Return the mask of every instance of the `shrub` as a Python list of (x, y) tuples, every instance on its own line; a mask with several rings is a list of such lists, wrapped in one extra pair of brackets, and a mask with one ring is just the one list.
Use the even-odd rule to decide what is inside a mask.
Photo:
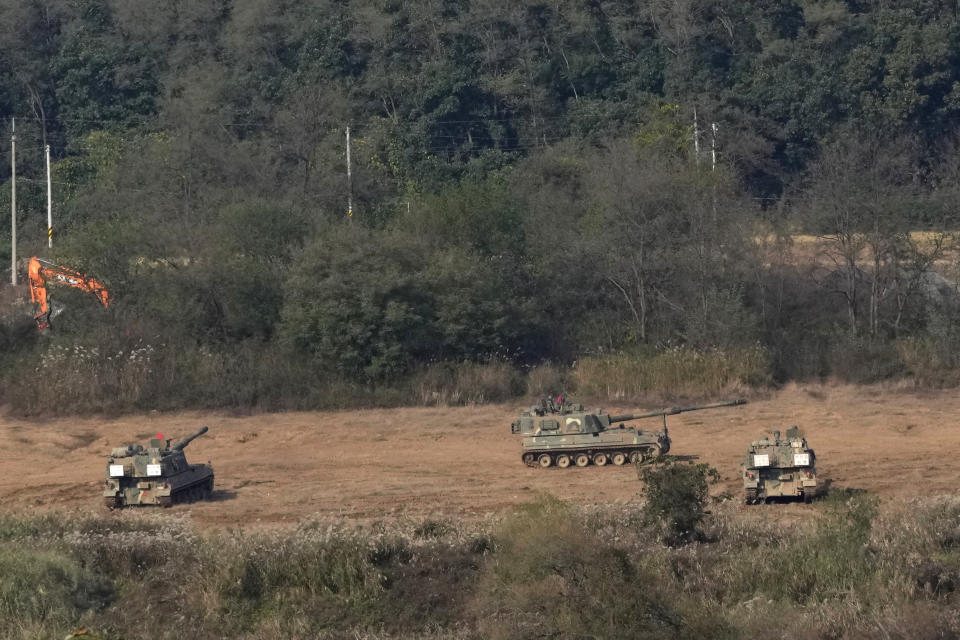
[(685, 543), (700, 536), (699, 527), (704, 519), (710, 484), (719, 480), (719, 472), (705, 463), (698, 464), (675, 462), (669, 459), (651, 466), (638, 466), (638, 476), (645, 486), (643, 493), (646, 499), (643, 509), (645, 518), (649, 523), (659, 524), (670, 544)]

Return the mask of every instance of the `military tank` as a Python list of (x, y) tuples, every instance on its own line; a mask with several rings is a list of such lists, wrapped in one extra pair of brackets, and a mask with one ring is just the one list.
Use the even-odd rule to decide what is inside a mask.
[(183, 450), (195, 439), (208, 431), (208, 426), (203, 426), (200, 430), (171, 446), (171, 439), (164, 439), (160, 436), (150, 440), (147, 447), (138, 444), (114, 448), (108, 459), (106, 485), (103, 496), (106, 506), (111, 509), (134, 505), (157, 505), (168, 507), (177, 502), (188, 502), (209, 497), (214, 487), (214, 473), (212, 467), (206, 464), (189, 464)]
[(815, 453), (808, 445), (797, 426), (787, 429), (785, 440), (780, 438), (780, 431), (772, 431), (771, 437), (767, 437), (751, 442), (745, 462), (741, 464), (744, 484), (746, 504), (756, 504), (771, 498), (782, 497), (801, 498), (806, 504), (812, 500), (817, 490), (817, 480), (815, 466)]
[[(565, 468), (572, 464), (582, 467), (590, 465), (604, 466), (610, 463), (617, 466), (630, 462), (634, 464), (651, 461), (668, 452), (671, 444), (666, 423), (666, 416), (692, 411), (745, 404), (743, 399), (692, 407), (676, 407), (647, 413), (612, 415), (601, 410), (586, 411), (583, 405), (546, 399), (522, 412), (518, 420), (511, 424), (511, 433), (523, 435), (521, 460), (529, 466), (545, 468), (553, 466)], [(646, 431), (622, 424), (629, 421), (657, 417), (664, 418), (661, 431)]]

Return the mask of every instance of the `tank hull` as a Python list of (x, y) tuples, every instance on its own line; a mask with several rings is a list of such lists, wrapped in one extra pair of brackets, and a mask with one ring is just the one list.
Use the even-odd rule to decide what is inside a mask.
[(137, 506), (154, 505), (168, 507), (176, 503), (187, 502), (208, 498), (212, 493), (214, 482), (214, 472), (208, 465), (198, 464), (176, 475), (147, 478), (143, 477), (123, 477), (107, 479), (103, 497), (106, 506), (110, 508), (120, 508), (128, 506)]
[(799, 498), (809, 503), (817, 492), (817, 480), (814, 470), (806, 468), (767, 468), (765, 469), (752, 469), (744, 472), (745, 501), (749, 504), (759, 503), (772, 498)]
[(668, 452), (670, 448), (670, 440), (664, 433), (640, 431), (629, 428), (612, 428), (593, 434), (540, 435), (523, 438), (521, 460), (529, 466), (542, 467), (557, 466), (563, 468), (570, 466), (585, 466), (592, 464), (603, 466), (609, 463), (619, 465), (628, 462), (643, 462), (652, 460)]

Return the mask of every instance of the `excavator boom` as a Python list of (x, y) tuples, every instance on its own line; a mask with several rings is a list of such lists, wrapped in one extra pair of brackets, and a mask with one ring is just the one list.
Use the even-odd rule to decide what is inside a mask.
[(50, 309), (47, 291), (47, 285), (58, 285), (74, 287), (93, 294), (104, 307), (108, 307), (110, 302), (110, 295), (106, 288), (95, 279), (73, 270), (33, 256), (28, 263), (28, 273), (31, 298), (38, 311), (34, 317), (39, 330), (50, 328)]

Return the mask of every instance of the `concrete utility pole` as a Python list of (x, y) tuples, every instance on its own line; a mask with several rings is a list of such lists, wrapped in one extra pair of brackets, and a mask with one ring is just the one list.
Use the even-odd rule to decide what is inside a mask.
[(697, 113), (696, 107), (694, 107), (694, 128), (693, 137), (695, 156), (695, 161), (698, 166), (699, 164), (700, 152), (699, 137), (699, 133)]
[(50, 146), (45, 144), (46, 175), (47, 177), (47, 201), (48, 227), (47, 231), (48, 239), (48, 247), (52, 249), (52, 186), (50, 166)]
[(716, 152), (716, 145), (718, 126), (716, 123), (711, 123), (712, 136), (711, 141), (711, 148), (712, 168), (715, 172), (717, 159)]
[(352, 217), (353, 213), (352, 206), (352, 184), (351, 161), (350, 134), (349, 125), (346, 129), (346, 157), (347, 167), (348, 189), (348, 217)]
[(11, 117), (11, 285), (17, 286), (16, 255), (16, 167), (15, 144), (16, 139), (15, 134), (15, 119)]

